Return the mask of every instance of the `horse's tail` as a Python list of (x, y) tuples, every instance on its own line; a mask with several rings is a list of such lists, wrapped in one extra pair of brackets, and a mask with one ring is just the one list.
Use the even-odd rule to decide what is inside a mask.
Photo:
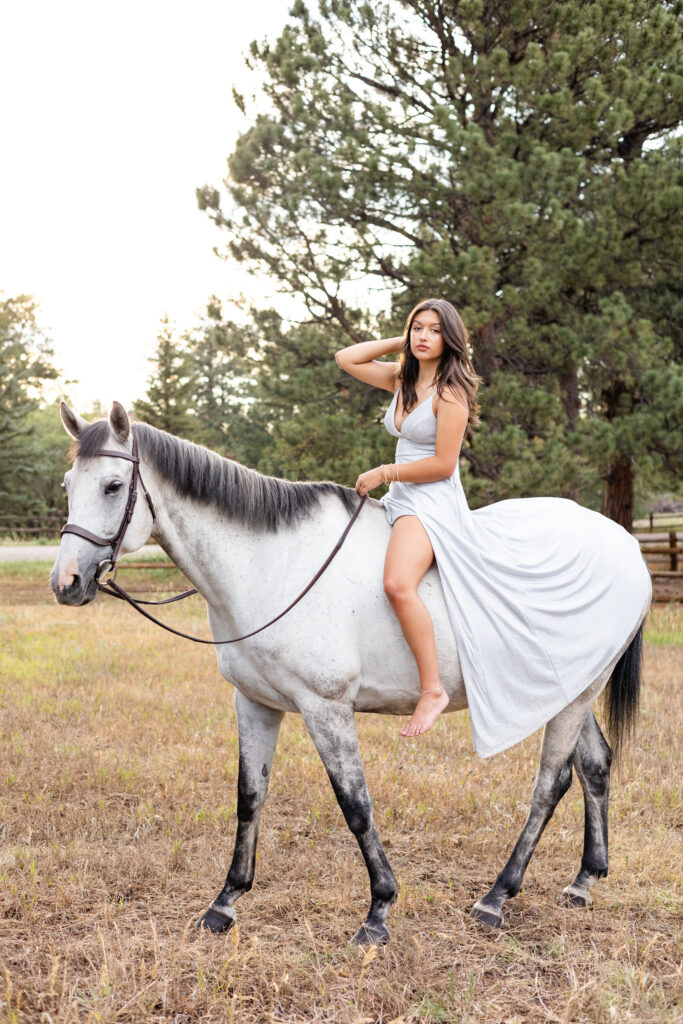
[(618, 761), (624, 741), (632, 737), (638, 710), (642, 670), (642, 644), (643, 622), (616, 664), (605, 691), (605, 707), (609, 739), (612, 748), (614, 760)]

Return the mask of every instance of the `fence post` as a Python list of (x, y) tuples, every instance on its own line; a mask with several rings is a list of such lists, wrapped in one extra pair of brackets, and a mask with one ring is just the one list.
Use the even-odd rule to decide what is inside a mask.
[(653, 530), (653, 514), (651, 511), (649, 514), (650, 532), (654, 531)]
[(669, 533), (670, 561), (670, 571), (678, 571), (678, 558), (677, 535), (677, 530), (670, 530)]

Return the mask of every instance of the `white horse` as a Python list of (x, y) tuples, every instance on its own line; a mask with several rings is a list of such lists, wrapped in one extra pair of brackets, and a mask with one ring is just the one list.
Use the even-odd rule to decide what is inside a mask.
[[(205, 598), (214, 641), (240, 636), (275, 616), (308, 582), (330, 551), (357, 504), (357, 492), (332, 483), (292, 483), (261, 474), (139, 422), (132, 427), (124, 408), (116, 402), (108, 419), (89, 424), (62, 403), (62, 422), (76, 441), (74, 467), (65, 476), (72, 532), (63, 535), (50, 583), (60, 604), (82, 605), (96, 596), (100, 562), (108, 563), (117, 538), (122, 551), (135, 551), (152, 536)], [(346, 822), (359, 843), (370, 876), (371, 908), (354, 939), (358, 943), (387, 941), (386, 914), (397, 896), (397, 884), (373, 822), (354, 720), (355, 711), (402, 715), (412, 712), (419, 692), (418, 672), (396, 617), (382, 589), (383, 559), (391, 531), (380, 503), (368, 500), (341, 551), (310, 593), (282, 619), (249, 640), (216, 648), (220, 672), (235, 687), (239, 740), (238, 825), (232, 861), (224, 887), (197, 924), (213, 932), (228, 930), (236, 920), (234, 902), (252, 886), (259, 820), (266, 794), (282, 716), (286, 711), (301, 713), (330, 778)], [(562, 897), (576, 906), (589, 904), (591, 885), (607, 872), (609, 781), (611, 753), (590, 707), (612, 677), (608, 692), (610, 731), (617, 743), (633, 723), (639, 693), (642, 622), (651, 596), (645, 596), (640, 624), (623, 641), (621, 651), (579, 698), (546, 723), (529, 817), (509, 859), (489, 893), (472, 908), (477, 920), (496, 927), (503, 923), (503, 903), (519, 892), (529, 859), (576, 767), (585, 797), (585, 840), (580, 870)], [(438, 574), (434, 566), (425, 577), (419, 590), (433, 617), (442, 681), (450, 697), (449, 712), (466, 708), (468, 703)], [(152, 501), (139, 501), (128, 517), (126, 497), (137, 479), (138, 466), (131, 458), (139, 451), (139, 477)]]

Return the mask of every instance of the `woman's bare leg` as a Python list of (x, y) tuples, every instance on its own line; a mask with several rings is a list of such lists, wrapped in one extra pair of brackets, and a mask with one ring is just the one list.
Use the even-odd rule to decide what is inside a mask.
[(430, 614), (417, 593), (417, 586), (433, 561), (433, 550), (427, 533), (416, 516), (402, 516), (393, 526), (385, 560), (384, 589), (397, 616), (416, 661), (420, 678), (420, 698), (410, 721), (401, 731), (401, 735), (409, 737), (426, 732), (434, 723), (448, 703), (448, 696), (441, 686), (433, 626)]

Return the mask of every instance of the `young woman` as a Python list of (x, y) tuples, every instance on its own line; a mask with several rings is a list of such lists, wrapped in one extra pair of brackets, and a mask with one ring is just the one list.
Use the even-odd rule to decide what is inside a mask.
[[(650, 577), (636, 540), (618, 524), (572, 500), (556, 497), (509, 498), (472, 511), (468, 506), (458, 474), (458, 456), (466, 428), (478, 422), (476, 395), (478, 381), (467, 350), (467, 330), (455, 309), (447, 301), (430, 299), (418, 304), (409, 316), (404, 337), (354, 345), (337, 353), (338, 364), (359, 379), (394, 393), (384, 420), (387, 430), (398, 439), (395, 463), (362, 473), (355, 487), (364, 495), (386, 480), (392, 483), (383, 501), (392, 529), (385, 562), (385, 588), (416, 659), (420, 678), (420, 693), (415, 712), (402, 734), (411, 737), (430, 729), (449, 700), (441, 684), (430, 615), (417, 594), (418, 583), (435, 558), (466, 690), (474, 748), (479, 756), (488, 757), (515, 744), (549, 721), (589, 687), (624, 650), (645, 614), (651, 595)], [(377, 361), (379, 356), (400, 351), (399, 363)]]
[[(458, 519), (464, 496), (458, 473), (458, 459), (466, 428), (478, 423), (476, 392), (479, 382), (468, 352), (467, 329), (454, 307), (443, 299), (429, 299), (418, 304), (410, 313), (402, 337), (351, 345), (336, 354), (337, 364), (354, 377), (395, 394), (384, 418), (387, 431), (398, 438), (395, 464), (374, 468), (360, 475), (355, 486), (361, 495), (391, 481), (390, 491), (383, 500), (392, 529), (385, 562), (384, 587), (415, 658), (420, 677), (420, 695), (414, 713), (400, 734), (409, 738), (428, 731), (449, 702), (446, 691), (441, 687), (432, 620), (416, 589), (435, 557), (429, 521), (435, 516)], [(399, 362), (381, 362), (378, 357), (392, 353), (401, 353)]]

